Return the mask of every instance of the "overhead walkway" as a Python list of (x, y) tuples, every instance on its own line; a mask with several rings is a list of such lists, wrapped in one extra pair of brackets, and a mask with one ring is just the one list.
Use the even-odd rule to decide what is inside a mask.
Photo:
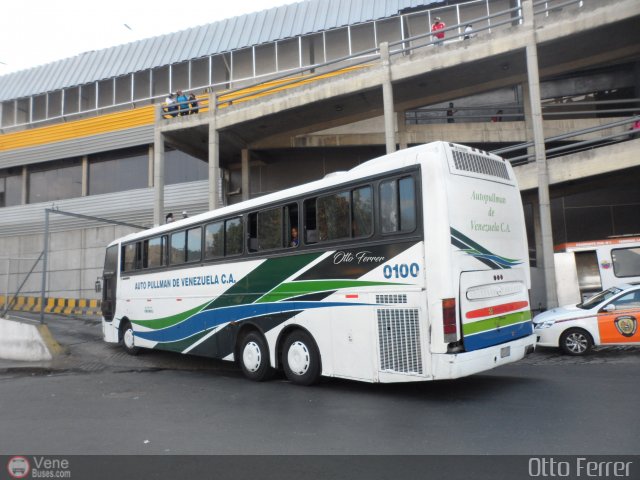
[[(480, 32), (470, 41), (453, 42), (442, 47), (434, 47), (431, 41), (418, 48), (410, 47), (392, 52), (388, 60), (377, 50), (378, 60), (365, 69), (293, 90), (274, 92), (273, 96), (243, 103), (233, 103), (232, 108), (216, 109), (216, 129), (220, 136), (220, 155), (231, 154), (242, 142), (248, 149), (275, 137), (288, 139), (333, 127), (383, 115), (383, 84), (390, 78), (393, 91), (393, 107), (395, 111), (402, 111), (475, 93), (526, 82), (527, 75), (524, 51), (533, 33), (527, 26), (518, 24), (491, 33)], [(640, 55), (640, 45), (635, 40), (635, 33), (640, 25), (640, 2), (628, 0), (613, 2), (585, 2), (581, 11), (537, 16), (535, 34), (539, 60), (540, 76), (554, 75)], [(199, 134), (207, 134), (208, 118), (189, 118), (176, 120), (164, 120), (157, 128), (170, 139), (177, 136), (189, 139), (189, 129), (200, 129)], [(217, 107), (228, 106), (224, 100), (217, 99)], [(520, 19), (515, 8), (513, 21), (517, 23)]]

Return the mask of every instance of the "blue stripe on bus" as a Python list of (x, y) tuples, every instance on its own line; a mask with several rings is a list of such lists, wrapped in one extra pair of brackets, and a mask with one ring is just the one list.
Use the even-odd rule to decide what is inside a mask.
[(163, 329), (151, 331), (135, 331), (135, 337), (156, 342), (173, 342), (187, 338), (202, 331), (207, 330), (224, 323), (242, 320), (254, 317), (291, 311), (344, 306), (349, 307), (367, 305), (362, 303), (338, 302), (313, 302), (296, 301), (292, 302), (279, 302), (259, 304), (249, 304), (202, 311), (180, 323)]
[(465, 335), (464, 340), (465, 351), (470, 351), (477, 350), (507, 342), (531, 335), (533, 331), (532, 321), (525, 322), (500, 328), (495, 330), (487, 331), (472, 335)]

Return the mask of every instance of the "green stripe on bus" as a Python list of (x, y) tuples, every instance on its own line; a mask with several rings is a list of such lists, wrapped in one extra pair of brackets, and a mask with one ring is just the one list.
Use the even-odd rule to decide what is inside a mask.
[(531, 312), (527, 310), (506, 315), (491, 318), (470, 323), (464, 324), (462, 329), (464, 335), (471, 335), (523, 322), (531, 319)]
[(175, 315), (149, 320), (130, 320), (131, 323), (146, 327), (155, 330), (165, 328), (176, 324), (188, 318), (202, 310), (208, 303), (204, 303), (194, 308)]
[(204, 309), (211, 309), (252, 303), (281, 282), (320, 256), (321, 252), (310, 254), (299, 255), (289, 258), (268, 259), (214, 300), (207, 302), (187, 311), (175, 315), (149, 320), (130, 320), (132, 323), (155, 330), (169, 327), (177, 324), (198, 313)]
[(399, 283), (352, 280), (311, 280), (309, 281), (304, 281), (284, 283), (278, 286), (258, 300), (256, 303), (262, 303), (275, 302), (290, 298), (313, 293), (337, 290), (347, 288), (352, 288), (389, 285), (399, 285)]
[(180, 353), (184, 353), (184, 350), (188, 348), (198, 341), (211, 332), (211, 329), (208, 329), (197, 333), (188, 338), (172, 342), (162, 343), (161, 349)]
[(291, 257), (268, 259), (248, 274), (225, 292), (225, 294), (212, 301), (206, 308), (208, 310), (223, 307), (254, 303), (267, 292), (271, 291), (287, 278), (319, 257), (322, 253), (296, 255)]

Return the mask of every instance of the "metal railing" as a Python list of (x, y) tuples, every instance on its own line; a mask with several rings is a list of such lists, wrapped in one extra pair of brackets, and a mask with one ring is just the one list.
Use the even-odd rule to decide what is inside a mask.
[[(623, 126), (627, 127), (623, 132), (617, 132), (592, 139), (576, 141), (567, 144), (545, 149), (546, 154), (548, 158), (575, 153), (596, 147), (600, 147), (634, 139), (640, 137), (640, 129), (633, 129), (635, 122), (640, 121), (640, 114), (626, 119), (617, 121), (593, 127), (583, 129), (545, 138), (545, 145), (556, 142), (566, 141), (572, 138), (587, 134)], [(535, 142), (532, 141), (498, 149), (491, 151), (491, 153), (502, 156), (514, 165), (520, 165), (528, 163), (535, 158), (535, 152), (514, 156), (508, 156), (507, 154), (524, 150), (533, 146)]]
[[(242, 93), (249, 88), (253, 88), (264, 84), (258, 83), (250, 87), (243, 87), (220, 92), (216, 107), (232, 105), (229, 100), (221, 97), (232, 97), (233, 102), (241, 101), (257, 95), (264, 95), (276, 89), (280, 90), (284, 87), (289, 87), (297, 85), (303, 80), (307, 82), (331, 73), (337, 73), (344, 69), (344, 66), (329, 71), (315, 72), (316, 70), (348, 62), (350, 68), (372, 63), (381, 60), (380, 45), (356, 53), (331, 60), (327, 62), (302, 67), (293, 72), (271, 78), (269, 82), (285, 81), (276, 86), (268, 85), (248, 93)], [(512, 25), (523, 20), (521, 6), (512, 8), (450, 26), (437, 31), (445, 34), (445, 39), (448, 32), (453, 34), (453, 39), (444, 40), (445, 44), (458, 40), (465, 42), (464, 37), (470, 34), (459, 30), (469, 23), (477, 23), (501, 17), (510, 14), (510, 18), (474, 30), (472, 34), (477, 37), (478, 32), (489, 31), (503, 25)], [(435, 31), (421, 34), (388, 43), (390, 56), (411, 54), (413, 51), (440, 44), (443, 40), (435, 38)], [(406, 47), (403, 45), (423, 40), (429, 38), (433, 39), (420, 45)], [(578, 3), (579, 0), (571, 0), (570, 3)], [(292, 75), (303, 75), (303, 77), (296, 77), (292, 78)]]
[[(572, 119), (623, 116), (634, 114), (640, 111), (640, 98), (591, 101), (573, 101), (569, 103), (542, 103), (543, 118), (546, 120), (563, 119)], [(456, 105), (454, 109), (459, 114), (455, 116), (456, 123), (471, 121), (476, 122), (490, 121), (495, 122), (524, 121), (524, 105), (510, 102), (505, 104), (496, 103), (487, 105), (463, 106)], [(439, 106), (411, 110), (406, 112), (406, 120), (411, 124), (446, 123), (451, 117), (447, 116), (447, 112), (451, 108), (446, 106)], [(607, 108), (621, 106), (624, 108)], [(603, 108), (588, 108), (590, 107), (605, 107)], [(461, 98), (455, 101), (460, 102)]]
[[(225, 107), (269, 94), (316, 80), (331, 73), (336, 74), (358, 67), (362, 67), (373, 64), (381, 60), (380, 45), (321, 63), (316, 63), (287, 71), (285, 74), (271, 76), (267, 82), (256, 82), (251, 85), (228, 89), (217, 93), (216, 108)], [(397, 55), (407, 55), (426, 47), (434, 47), (440, 44), (450, 44), (454, 42), (467, 42), (486, 31), (490, 32), (495, 28), (507, 25), (512, 26), (523, 23), (522, 8), (518, 6), (455, 24), (438, 31), (440, 33), (454, 35), (444, 41), (435, 37), (435, 32), (431, 31), (389, 42), (390, 56)], [(533, 5), (544, 5), (547, 7), (534, 13), (543, 14), (570, 5), (577, 5), (582, 6), (583, 0), (569, 0), (561, 3), (546, 1), (538, 2)], [(466, 24), (486, 22), (486, 26), (475, 28), (470, 32), (463, 31)], [(493, 19), (498, 19), (505, 16), (509, 17), (492, 23)], [(412, 45), (427, 39), (431, 39), (418, 45)], [(327, 70), (327, 67), (340, 67)], [(349, 63), (345, 68), (344, 63)]]

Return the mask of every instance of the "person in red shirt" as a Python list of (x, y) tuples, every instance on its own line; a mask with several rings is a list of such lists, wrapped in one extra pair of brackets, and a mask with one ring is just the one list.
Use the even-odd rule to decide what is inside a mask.
[(446, 27), (445, 23), (441, 21), (440, 17), (435, 17), (435, 20), (431, 28), (432, 35), (437, 39), (435, 45), (441, 46), (444, 42), (445, 32), (441, 31)]
[[(640, 120), (635, 120), (631, 127), (630, 128), (631, 133), (630, 137), (631, 139), (638, 138), (640, 137)], [(638, 116), (638, 113), (634, 114)]]

